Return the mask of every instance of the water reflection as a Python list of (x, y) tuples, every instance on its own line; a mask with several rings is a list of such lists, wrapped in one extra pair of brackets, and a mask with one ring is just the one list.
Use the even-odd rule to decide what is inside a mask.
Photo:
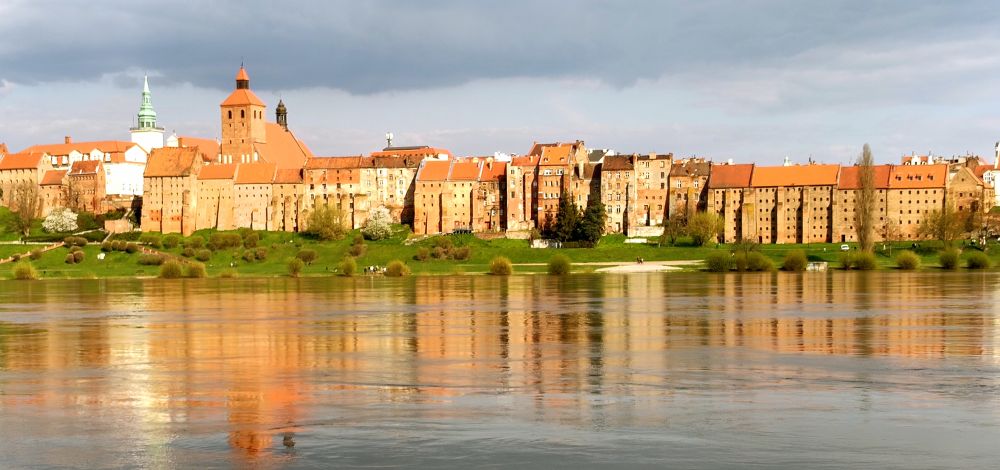
[[(805, 422), (849, 409), (868, 417), (889, 398), (932, 406), (945, 400), (982, 419), (995, 420), (1000, 317), (997, 313), (997, 275), (922, 272), (747, 275), (675, 275), (543, 277), (425, 277), (405, 279), (313, 279), (0, 283), (0, 428), (21, 430), (23, 438), (50, 443), (55, 451), (35, 454), (9, 442), (0, 444), (0, 453), (22, 464), (104, 466), (173, 466), (205, 461), (285, 466), (376, 461), (432, 462), (439, 466), (464, 466), (419, 453), (416, 449), (443, 445), (443, 456), (468, 439), (512, 456), (525, 451), (533, 463), (543, 450), (592, 442), (598, 448), (625, 429), (638, 440), (655, 438), (657, 431), (696, 428), (696, 435), (750, 435), (772, 425), (775, 412)], [(600, 453), (577, 456), (585, 463), (601, 464)], [(464, 459), (486, 451), (460, 446)], [(411, 444), (393, 453), (390, 442)], [(781, 466), (762, 453), (759, 462)]]

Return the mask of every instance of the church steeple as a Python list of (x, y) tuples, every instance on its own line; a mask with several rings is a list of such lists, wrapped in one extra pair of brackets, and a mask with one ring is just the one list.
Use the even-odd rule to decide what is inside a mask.
[(242, 63), (241, 66), (236, 77), (236, 89), (249, 89), (249, 77)]
[(282, 100), (279, 99), (279, 102), (276, 108), (276, 123), (286, 130), (288, 130), (287, 119), (287, 110)]
[(148, 83), (148, 77), (144, 77), (144, 82), (142, 94), (142, 100), (138, 114), (137, 129), (141, 130), (152, 129), (156, 129), (156, 114), (151, 101), (151, 95)]

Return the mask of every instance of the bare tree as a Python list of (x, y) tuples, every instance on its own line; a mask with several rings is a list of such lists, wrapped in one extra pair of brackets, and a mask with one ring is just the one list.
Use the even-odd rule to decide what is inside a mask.
[(858, 160), (860, 190), (856, 193), (855, 208), (855, 226), (861, 251), (872, 252), (874, 245), (874, 220), (875, 198), (874, 163), (869, 145), (866, 143)]
[(40, 206), (40, 199), (37, 185), (29, 181), (22, 181), (15, 184), (11, 189), (10, 199), (12, 216), (10, 220), (12, 230), (16, 231), (24, 236), (28, 236), (33, 221), (39, 216)]
[(955, 240), (961, 237), (964, 231), (964, 224), (962, 219), (949, 204), (945, 204), (942, 210), (935, 210), (927, 213), (918, 229), (918, 235), (928, 239), (934, 239), (941, 240), (946, 248), (950, 248)]

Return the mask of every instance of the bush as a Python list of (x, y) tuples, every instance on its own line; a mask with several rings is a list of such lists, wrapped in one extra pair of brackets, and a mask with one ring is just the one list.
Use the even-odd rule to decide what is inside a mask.
[(256, 254), (254, 250), (245, 250), (242, 254), (242, 259), (247, 262), (254, 262), (256, 259)]
[(968, 256), (966, 260), (968, 270), (969, 269), (988, 269), (991, 264), (989, 259), (985, 253), (979, 252), (975, 252)]
[(181, 255), (184, 257), (189, 258), (193, 257), (195, 255), (195, 251), (193, 248), (187, 247), (181, 251)]
[(447, 251), (449, 251), (453, 247), (453, 243), (451, 239), (446, 236), (441, 236), (434, 239), (434, 246), (439, 247)]
[(224, 269), (219, 275), (220, 278), (234, 278), (238, 276), (237, 272), (233, 269)]
[(355, 244), (350, 247), (348, 251), (351, 256), (358, 257), (362, 256), (364, 253), (366, 248), (364, 244)]
[(429, 258), (430, 254), (430, 250), (425, 247), (419, 247), (415, 255), (414, 254), (414, 259), (421, 261), (425, 261)]
[(354, 275), (357, 270), (357, 265), (355, 260), (351, 257), (345, 257), (339, 264), (339, 269), (342, 275), (350, 277)]
[(206, 269), (204, 264), (195, 262), (196, 263), (189, 263), (186, 269), (185, 277), (192, 278), (205, 278), (207, 275)]
[(331, 240), (343, 238), (347, 230), (345, 226), (344, 214), (340, 209), (324, 205), (318, 206), (307, 216), (306, 232), (322, 240)]
[(898, 254), (895, 259), (897, 267), (902, 270), (914, 270), (919, 268), (921, 261), (920, 257), (912, 251), (905, 250)]
[(82, 238), (90, 242), (96, 243), (101, 242), (106, 238), (107, 234), (106, 232), (99, 230), (90, 231), (82, 234)]
[(548, 265), (548, 274), (553, 275), (566, 275), (570, 273), (571, 269), (571, 261), (566, 255), (558, 254), (549, 259)]
[(213, 233), (210, 238), (207, 247), (212, 250), (217, 250), (231, 248), (241, 247), (243, 243), (242, 237), (237, 233)]
[(431, 251), (431, 257), (438, 259), (443, 259), (448, 257), (449, 250), (444, 248), (440, 246), (435, 246)]
[(471, 247), (467, 246), (463, 246), (458, 248), (453, 249), (451, 253), (451, 257), (456, 260), (468, 260), (471, 256)]
[(13, 254), (11, 257), (11, 258), (13, 262), (17, 262), (21, 260), (21, 254)]
[(85, 257), (85, 253), (82, 251), (77, 251), (73, 253), (74, 261), (76, 263), (80, 263), (84, 261)]
[(946, 249), (940, 253), (939, 257), (939, 261), (940, 265), (943, 269), (955, 269), (958, 267), (959, 259), (959, 251), (956, 249)]
[(78, 246), (79, 247), (85, 246), (89, 243), (86, 238), (75, 236), (70, 236), (63, 239), (64, 245), (68, 247)]
[(317, 252), (312, 249), (301, 249), (296, 255), (296, 257), (302, 260), (305, 264), (310, 265), (318, 258)]
[(14, 267), (12, 271), (12, 277), (16, 280), (33, 280), (38, 279), (38, 274), (34, 267), (30, 263), (24, 262), (18, 262)]
[(854, 269), (861, 270), (874, 270), (878, 268), (876, 258), (874, 253), (861, 251), (856, 253), (855, 252), (853, 264)]
[(43, 253), (41, 249), (40, 249), (35, 248), (37, 249), (35, 249), (31, 251), (29, 256), (31, 260), (37, 260), (41, 258)]
[(77, 214), (77, 220), (78, 230), (92, 230), (100, 228), (103, 222), (103, 220), (99, 222), (97, 217), (93, 213), (87, 212), (81, 212)]
[(126, 243), (124, 251), (125, 251), (129, 254), (133, 254), (139, 251), (139, 246), (135, 243)]
[(695, 246), (704, 246), (715, 241), (718, 234), (722, 232), (723, 228), (723, 222), (721, 218), (718, 214), (711, 212), (698, 212), (689, 218), (687, 225), (686, 232), (691, 236)]
[(160, 267), (159, 277), (165, 279), (175, 279), (183, 277), (183, 268), (180, 262), (175, 260), (171, 260), (163, 263)]
[(150, 246), (154, 248), (158, 249), (162, 247), (161, 239), (158, 235), (150, 233), (143, 233), (139, 239), (139, 243)]
[(410, 274), (410, 269), (402, 261), (398, 260), (393, 260), (386, 265), (385, 275), (391, 277), (399, 277), (406, 276)]
[(256, 248), (260, 240), (259, 234), (252, 232), (247, 234), (243, 238), (243, 244), (245, 248)]
[(260, 261), (266, 260), (268, 255), (268, 251), (267, 248), (261, 247), (257, 247), (254, 251), (256, 259)]
[(101, 243), (101, 251), (106, 253), (109, 252), (113, 251), (113, 242), (109, 241), (106, 241)]
[(75, 264), (76, 262), (75, 258), (73, 253), (68, 253), (63, 261), (67, 264)]
[(368, 217), (361, 229), (361, 233), (367, 240), (381, 240), (391, 237), (391, 226), (392, 218), (388, 209), (382, 206), (373, 209), (369, 212)]
[(162, 242), (163, 247), (168, 249), (172, 249), (176, 247), (180, 243), (180, 238), (176, 235), (171, 234), (163, 237)]
[(732, 257), (732, 263), (735, 270), (739, 272), (744, 272), (749, 270), (749, 262), (747, 254), (743, 252), (735, 252)]
[(295, 258), (291, 258), (287, 264), (287, 268), (288, 272), (291, 277), (298, 277), (302, 271), (304, 267), (304, 263), (301, 259)]
[(138, 259), (138, 264), (146, 266), (158, 265), (162, 265), (165, 261), (163, 256), (158, 254), (141, 254)]
[(772, 260), (761, 253), (757, 252), (750, 252), (747, 256), (748, 271), (763, 272), (774, 271), (774, 266)]
[(508, 258), (501, 256), (497, 256), (492, 259), (489, 265), (489, 274), (505, 276), (513, 274), (513, 267), (511, 262)]
[(853, 252), (844, 252), (839, 255), (839, 261), (841, 268), (845, 270), (849, 270), (854, 268), (854, 263), (856, 258)]
[(803, 250), (794, 250), (788, 253), (787, 253), (782, 262), (782, 270), (796, 272), (806, 271), (808, 260)]
[(69, 248), (69, 252), (72, 253), (74, 253), (82, 250), (83, 249), (78, 246), (70, 246)]
[(112, 244), (112, 249), (115, 251), (125, 251), (126, 249), (127, 244), (125, 241), (121, 240), (115, 240), (111, 242)]
[(197, 249), (202, 248), (205, 243), (205, 238), (196, 235), (189, 238), (184, 242), (184, 246), (188, 248)]
[(198, 261), (205, 262), (212, 258), (212, 251), (208, 249), (200, 249), (195, 251), (194, 256)]
[(710, 253), (706, 258), (705, 263), (706, 269), (711, 272), (729, 272), (733, 263), (732, 256), (728, 253), (720, 251)]

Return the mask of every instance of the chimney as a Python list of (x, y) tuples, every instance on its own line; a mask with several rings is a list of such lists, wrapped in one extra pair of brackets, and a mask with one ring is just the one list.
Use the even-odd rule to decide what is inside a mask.
[(180, 147), (184, 147), (184, 138), (182, 137), (178, 137), (177, 139), (178, 145), (176, 146)]
[(68, 135), (64, 137), (64, 143), (66, 144), (70, 144), (72, 143), (72, 139), (70, 135), (69, 137)]

